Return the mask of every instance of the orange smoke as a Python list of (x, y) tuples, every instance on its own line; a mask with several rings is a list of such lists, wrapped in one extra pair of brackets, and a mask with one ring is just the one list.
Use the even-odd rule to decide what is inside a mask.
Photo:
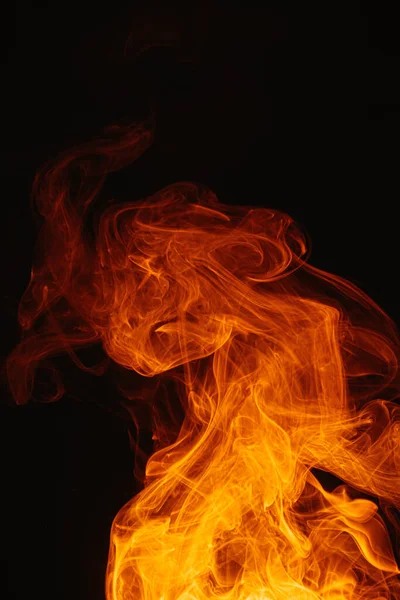
[[(222, 206), (210, 191), (190, 183), (174, 184), (142, 202), (111, 206), (93, 219), (92, 204), (108, 173), (134, 161), (151, 143), (151, 129), (139, 125), (126, 130), (111, 128), (106, 137), (63, 156), (38, 174), (34, 186), (37, 208), (45, 220), (39, 238), (39, 259), (18, 313), (26, 336), (10, 357), (7, 366), (10, 385), (17, 402), (26, 402), (34, 391), (35, 369), (55, 353), (68, 352), (83, 369), (74, 351), (78, 346), (99, 342), (111, 360), (146, 377), (165, 377), (174, 382), (185, 410), (185, 419), (176, 439), (166, 445), (162, 422), (155, 423), (154, 439), (158, 449), (147, 462), (144, 490), (119, 511), (113, 524), (106, 584), (107, 600), (378, 600), (400, 598), (399, 573), (386, 523), (396, 524), (390, 509), (400, 504), (400, 448), (398, 355), (399, 343), (392, 321), (354, 285), (305, 264), (307, 249), (303, 234), (287, 215), (269, 209)], [(330, 472), (345, 483), (327, 492), (313, 470)], [(50, 395), (54, 400), (62, 395), (62, 386), (49, 362), (54, 381)], [(88, 235), (90, 219), (96, 223), (95, 234)]]

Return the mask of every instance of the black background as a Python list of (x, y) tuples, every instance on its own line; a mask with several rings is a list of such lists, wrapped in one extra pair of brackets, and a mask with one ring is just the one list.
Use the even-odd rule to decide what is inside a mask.
[[(151, 0), (102, 6), (98, 4), (15, 2), (3, 24), (3, 61), (2, 157), (1, 262), (3, 311), (2, 350), (3, 359), (18, 340), (17, 303), (29, 279), (35, 233), (29, 205), (30, 188), (35, 171), (47, 160), (71, 145), (92, 138), (110, 123), (137, 119), (154, 109), (157, 119), (157, 137), (153, 148), (138, 163), (112, 179), (114, 196), (138, 198), (177, 180), (195, 180), (209, 185), (225, 203), (260, 204), (289, 212), (309, 233), (313, 246), (311, 263), (355, 281), (399, 323), (398, 280), (399, 39), (396, 29), (397, 18), (386, 3), (355, 2), (294, 11), (284, 2), (215, 2), (157, 3)], [(66, 365), (64, 375), (68, 381), (68, 396), (56, 404), (13, 407), (4, 387), (2, 413), (3, 548), (6, 571), (1, 588), (9, 599), (47, 598), (104, 599), (103, 586), (110, 524), (119, 507), (139, 489), (132, 478), (133, 458), (128, 436), (129, 424), (110, 379), (95, 380)]]

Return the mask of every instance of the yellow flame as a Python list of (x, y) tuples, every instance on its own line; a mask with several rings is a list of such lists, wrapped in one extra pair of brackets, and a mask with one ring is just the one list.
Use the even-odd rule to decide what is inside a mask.
[[(78, 345), (100, 340), (110, 359), (144, 376), (169, 378), (175, 385), (186, 414), (178, 435), (167, 443), (161, 420), (155, 422), (154, 439), (160, 442), (147, 464), (145, 488), (117, 514), (112, 529), (106, 586), (107, 600), (380, 600), (400, 597), (399, 575), (389, 535), (376, 499), (397, 507), (400, 501), (400, 437), (398, 397), (398, 339), (390, 319), (369, 299), (351, 284), (307, 265), (305, 237), (288, 216), (273, 210), (222, 206), (210, 191), (188, 183), (174, 184), (142, 202), (110, 207), (98, 219), (95, 246), (84, 235), (85, 212), (100, 188), (105, 172), (119, 168), (143, 152), (150, 139), (149, 131), (140, 126), (71, 153), (39, 175), (36, 184), (37, 204), (46, 221), (42, 236), (46, 248), (21, 305), (20, 318), (29, 333), (8, 361), (10, 384), (18, 401), (25, 401), (31, 392), (35, 367), (41, 359), (63, 348), (70, 352)], [(80, 195), (71, 201), (69, 168), (84, 164)], [(325, 490), (314, 469), (331, 473), (344, 482), (331, 491)], [(45, 316), (39, 332), (31, 328), (40, 314)]]

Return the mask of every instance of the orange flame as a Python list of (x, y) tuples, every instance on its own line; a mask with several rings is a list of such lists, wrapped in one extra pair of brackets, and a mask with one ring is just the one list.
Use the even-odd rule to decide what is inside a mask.
[[(108, 137), (65, 154), (36, 177), (34, 188), (38, 208), (45, 221), (40, 237), (41, 257), (20, 306), (20, 321), (27, 334), (7, 362), (10, 385), (17, 402), (26, 402), (32, 394), (36, 368), (45, 358), (65, 350), (80, 364), (73, 348), (98, 341), (112, 360), (146, 377), (164, 376), (175, 383), (186, 413), (179, 435), (165, 446), (165, 425), (157, 422), (153, 438), (160, 443), (148, 462), (144, 490), (117, 514), (112, 529), (106, 585), (107, 600), (355, 600), (400, 598), (399, 572), (386, 524), (397, 527), (390, 508), (400, 504), (400, 435), (398, 398), (398, 341), (392, 321), (354, 285), (307, 265), (305, 236), (287, 215), (267, 209), (222, 206), (210, 191), (190, 183), (174, 184), (142, 202), (109, 206), (99, 217), (94, 239), (87, 234), (88, 212), (108, 172), (119, 169), (139, 156), (151, 142), (151, 131), (142, 125), (125, 130), (111, 129)], [(314, 469), (331, 473), (344, 482), (332, 491), (325, 490)], [(63, 394), (57, 379), (53, 399)]]

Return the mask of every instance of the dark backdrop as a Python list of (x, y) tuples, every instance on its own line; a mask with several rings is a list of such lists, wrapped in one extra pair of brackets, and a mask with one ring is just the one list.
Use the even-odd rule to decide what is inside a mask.
[[(312, 263), (355, 281), (399, 323), (398, 288), (398, 231), (399, 49), (395, 15), (381, 2), (378, 14), (367, 1), (292, 12), (284, 2), (216, 2), (194, 0), (186, 3), (136, 2), (101, 8), (101, 3), (34, 3), (25, 0), (11, 5), (10, 15), (4, 20), (2, 146), (4, 170), (1, 201), (2, 355), (6, 355), (18, 339), (16, 313), (18, 300), (28, 282), (35, 233), (29, 207), (29, 193), (33, 175), (43, 162), (70, 145), (91, 138), (112, 122), (140, 118), (151, 108), (157, 115), (157, 142), (139, 164), (112, 178), (113, 194), (137, 198), (176, 180), (191, 179), (211, 185), (222, 201), (265, 205), (288, 212), (306, 228), (313, 242)], [(110, 380), (97, 381), (66, 365), (69, 395), (57, 404), (7, 407), (8, 393), (3, 389), (2, 422), (3, 544), (6, 572), (2, 587), (9, 599), (46, 598), (103, 599), (103, 584), (110, 524), (117, 510), (138, 489), (132, 478), (133, 457), (128, 438), (129, 425)]]

